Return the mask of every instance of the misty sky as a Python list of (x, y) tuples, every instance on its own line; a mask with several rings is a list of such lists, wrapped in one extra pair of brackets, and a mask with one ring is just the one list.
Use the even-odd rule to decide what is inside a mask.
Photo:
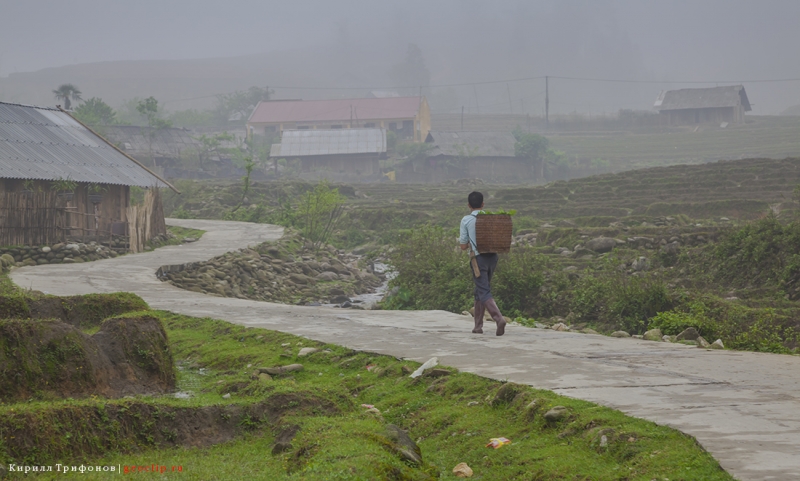
[[(390, 61), (400, 61), (408, 43), (417, 43), (423, 52), (433, 85), (546, 75), (657, 80), (744, 80), (800, 77), (800, 0), (626, 0), (542, 1), (456, 0), (381, 2), (362, 0), (227, 1), (99, 0), (0, 0), (0, 76), (52, 67), (103, 61), (229, 57), (279, 51), (323, 51), (335, 56), (347, 68), (368, 70), (372, 59), (381, 75), (364, 75), (364, 82), (389, 83), (381, 77)], [(687, 85), (636, 85), (565, 82), (555, 85), (554, 110), (590, 111), (629, 106), (618, 100), (623, 93), (633, 92), (634, 106), (654, 98), (660, 89)], [(775, 113), (791, 105), (800, 104), (800, 82), (745, 85), (758, 113)], [(514, 86), (513, 103), (539, 102), (541, 84)], [(310, 86), (332, 85), (332, 77), (326, 73), (292, 80)], [(484, 94), (481, 103), (503, 102), (504, 85)], [(459, 98), (447, 100), (454, 106), (470, 102), (467, 91), (443, 92)], [(576, 96), (579, 91), (592, 91), (594, 96)]]

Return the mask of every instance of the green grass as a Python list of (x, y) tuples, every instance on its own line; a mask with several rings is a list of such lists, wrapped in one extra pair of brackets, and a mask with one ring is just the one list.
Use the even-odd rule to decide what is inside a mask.
[[(93, 465), (147, 465), (182, 466), (181, 479), (315, 480), (320, 479), (452, 479), (451, 469), (460, 462), (467, 462), (476, 473), (473, 479), (556, 479), (629, 480), (672, 479), (732, 480), (693, 439), (667, 427), (626, 416), (618, 411), (524, 386), (512, 386), (519, 394), (509, 402), (490, 403), (504, 383), (450, 369), (450, 377), (410, 379), (401, 369), (418, 367), (417, 363), (316, 342), (283, 333), (233, 325), (226, 322), (148, 311), (163, 319), (179, 367), (178, 389), (194, 391), (191, 399), (141, 397), (118, 400), (89, 399), (0, 405), (0, 426), (26, 418), (26, 431), (40, 438), (30, 462), (89, 462)], [(330, 404), (329, 410), (289, 410), (280, 422), (302, 427), (287, 453), (270, 454), (278, 427), (268, 420), (245, 417), (237, 421), (240, 434), (230, 442), (204, 448), (189, 448), (171, 445), (158, 429), (180, 409), (208, 406), (251, 406), (288, 394), (308, 396)], [(403, 463), (384, 435), (384, 423), (393, 423), (408, 431), (422, 449), (423, 466)], [(104, 412), (134, 411), (138, 402), (158, 407), (162, 419), (124, 417), (120, 424), (108, 423), (90, 428), (86, 422), (94, 411), (81, 410), (101, 405)], [(305, 370), (267, 382), (250, 379), (254, 367), (291, 364), (302, 362)], [(567, 420), (548, 425), (542, 414), (557, 404), (570, 408)], [(0, 428), (0, 462), (12, 462), (8, 455), (15, 442)], [(484, 447), (491, 437), (507, 437), (514, 443), (496, 450)], [(300, 359), (296, 357), (300, 347), (318, 347), (321, 351)], [(373, 404), (381, 411), (383, 420), (365, 412), (360, 404)], [(107, 479), (107, 475), (85, 474), (83, 479)], [(600, 447), (600, 436), (606, 435), (609, 445)], [(58, 414), (69, 410), (84, 414), (69, 416)], [(39, 477), (53, 480), (62, 474)], [(537, 408), (525, 409), (534, 400)], [(84, 456), (77, 447), (87, 446)]]

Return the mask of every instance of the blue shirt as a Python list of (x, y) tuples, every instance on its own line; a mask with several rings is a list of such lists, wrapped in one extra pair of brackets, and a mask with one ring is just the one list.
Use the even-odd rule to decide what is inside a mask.
[(459, 243), (463, 245), (469, 243), (475, 255), (479, 254), (477, 249), (476, 240), (476, 231), (475, 229), (476, 217), (481, 210), (474, 210), (471, 214), (464, 216), (461, 221)]

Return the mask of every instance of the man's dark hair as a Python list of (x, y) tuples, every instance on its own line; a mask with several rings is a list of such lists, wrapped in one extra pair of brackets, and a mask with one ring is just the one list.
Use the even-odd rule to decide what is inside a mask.
[(472, 191), (468, 196), (468, 202), (470, 206), (474, 209), (479, 209), (484, 202), (484, 198), (482, 193), (476, 191)]

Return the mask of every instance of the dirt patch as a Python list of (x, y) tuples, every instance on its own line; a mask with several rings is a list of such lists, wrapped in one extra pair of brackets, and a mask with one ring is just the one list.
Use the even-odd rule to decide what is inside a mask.
[(127, 319), (110, 319), (104, 322), (99, 332), (91, 336), (66, 323), (56, 320), (0, 320), (0, 389), (0, 399), (5, 401), (22, 400), (33, 398), (47, 399), (96, 395), (116, 397), (132, 394), (161, 393), (174, 389), (175, 381), (173, 362), (166, 335), (159, 320), (153, 316)]
[(289, 394), (276, 394), (261, 402), (248, 405), (226, 405), (191, 407), (175, 407), (135, 401), (112, 403), (95, 406), (66, 406), (35, 411), (6, 412), (0, 416), (0, 451), (0, 459), (25, 460), (36, 463), (45, 463), (67, 459), (81, 460), (111, 452), (129, 452), (149, 447), (164, 446), (202, 447), (229, 441), (248, 430), (274, 425), (286, 414), (333, 415), (339, 412), (334, 403), (326, 399), (300, 392)]

